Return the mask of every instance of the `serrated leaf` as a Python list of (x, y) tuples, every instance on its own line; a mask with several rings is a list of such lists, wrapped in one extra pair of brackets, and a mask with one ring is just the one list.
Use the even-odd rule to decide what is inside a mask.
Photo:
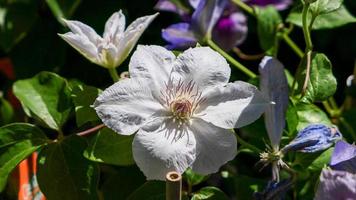
[(79, 200), (98, 199), (97, 194), (97, 185), (99, 177), (99, 170), (95, 163), (89, 161), (83, 157), (83, 152), (87, 146), (86, 139), (73, 135), (59, 142), (53, 143), (47, 146), (39, 153), (37, 162), (38, 166), (37, 179), (41, 190), (48, 199), (55, 200)]
[(127, 198), (127, 200), (143, 200), (141, 199), (150, 200), (165, 200), (165, 182), (159, 181), (148, 181), (140, 187)]
[(276, 9), (272, 6), (267, 6), (269, 7), (262, 8), (256, 7), (257, 27), (258, 34), (261, 48), (266, 51), (268, 51), (274, 46), (276, 38), (277, 30), (277, 26), (282, 23), (282, 21), (281, 17)]
[(74, 12), (81, 2), (81, 0), (46, 0), (46, 2), (48, 6), (51, 10), (55, 17), (59, 20), (60, 20), (63, 18), (70, 18), (73, 14)]
[(47, 143), (48, 141), (46, 137), (42, 131), (34, 125), (23, 123), (15, 123), (4, 126), (0, 128), (0, 191), (2, 191), (6, 185), (7, 181), (7, 178), (13, 169), (24, 159)]
[(192, 200), (227, 200), (229, 199), (226, 194), (219, 189), (219, 188), (209, 186), (201, 189), (197, 192), (196, 191), (191, 199)]
[(310, 5), (310, 9), (312, 13), (316, 16), (324, 14), (329, 13), (337, 9), (342, 5), (343, 1), (344, 0), (318, 0), (311, 4)]
[[(312, 29), (313, 30), (327, 29), (336, 28), (347, 24), (356, 22), (356, 18), (352, 15), (350, 13), (346, 8), (345, 6), (341, 6), (341, 7), (329, 13), (317, 16), (313, 24)], [(302, 16), (301, 9), (302, 8), (298, 7), (294, 9), (293, 9), (291, 13), (289, 14), (286, 21), (294, 24), (300, 27), (302, 27)], [(311, 19), (310, 14), (308, 19), (308, 23), (309, 23)]]
[(73, 102), (75, 106), (76, 120), (77, 126), (81, 126), (88, 122), (98, 121), (100, 120), (97, 115), (92, 105), (96, 98), (97, 98), (101, 91), (100, 89), (90, 86), (82, 85), (78, 85), (73, 88), (71, 97), (72, 95)]
[(41, 72), (32, 78), (16, 81), (13, 86), (13, 90), (16, 97), (20, 100), (22, 105), (27, 109), (31, 111), (31, 115), (45, 124), (50, 128), (56, 130), (60, 130), (62, 126), (66, 121), (71, 111), (72, 105), (69, 89), (68, 89), (66, 80), (54, 73), (48, 72)]
[(134, 135), (127, 136), (118, 134), (108, 128), (102, 128), (92, 139), (88, 147), (84, 152), (84, 156), (90, 160), (97, 162), (102, 162), (102, 163), (125, 166), (126, 165), (131, 165), (135, 163), (133, 159), (132, 150), (132, 143)]
[[(301, 101), (308, 103), (325, 101), (327, 99), (335, 93), (337, 86), (337, 82), (332, 72), (332, 67), (331, 63), (327, 57), (323, 54), (319, 53), (312, 53), (311, 58), (310, 75), (306, 90), (304, 95)], [(298, 85), (302, 87), (304, 83), (307, 72), (305, 68), (298, 77)], [(306, 69), (307, 61), (307, 56), (304, 56), (302, 63), (302, 67), (303, 65)]]
[(301, 130), (310, 124), (317, 124), (317, 123), (321, 124), (330, 125), (331, 127), (332, 124), (325, 112), (323, 112), (320, 108), (313, 104), (309, 104), (300, 102), (301, 103), (296, 104), (296, 108), (298, 116), (299, 121), (297, 127), (297, 131), (299, 131)]

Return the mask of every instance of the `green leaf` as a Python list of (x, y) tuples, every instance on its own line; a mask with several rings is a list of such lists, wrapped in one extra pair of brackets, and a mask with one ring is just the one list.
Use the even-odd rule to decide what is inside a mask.
[(12, 47), (24, 38), (35, 23), (38, 18), (37, 11), (37, 1), (7, 1), (7, 3), (2, 3), (0, 6), (0, 45), (2, 49), (8, 52), (12, 49)]
[(53, 73), (49, 72), (41, 72), (32, 78), (16, 81), (13, 86), (13, 90), (15, 95), (21, 102), (24, 107), (32, 112), (34, 117), (38, 119), (42, 122), (46, 124), (50, 128), (56, 130), (60, 130), (62, 126), (66, 121), (69, 116), (72, 106), (69, 89), (68, 89), (66, 80), (59, 76)]
[(195, 192), (191, 199), (192, 200), (227, 200), (229, 199), (226, 194), (219, 189), (219, 188), (209, 186), (201, 189), (197, 192)]
[(332, 124), (328, 117), (320, 108), (313, 104), (308, 104), (300, 102), (301, 103), (296, 104), (296, 107), (299, 121), (297, 127), (298, 132), (310, 124), (315, 123), (319, 123), (332, 126)]
[(116, 133), (110, 129), (105, 127), (106, 128), (101, 129), (91, 141), (88, 147), (84, 153), (85, 157), (93, 161), (100, 162), (108, 164), (121, 165), (131, 165), (135, 163), (133, 159), (132, 150), (132, 144), (134, 136), (127, 136), (121, 135)]
[(93, 107), (91, 106), (100, 93), (102, 91), (99, 89), (94, 87), (83, 85), (78, 85), (73, 88), (71, 97), (72, 95), (73, 102), (75, 106), (76, 120), (76, 122), (79, 127), (83, 125), (87, 122), (99, 121), (100, 120), (97, 115)]
[(0, 125), (3, 125), (8, 124), (12, 122), (14, 118), (14, 111), (10, 103), (0, 95)]
[(324, 166), (328, 164), (331, 158), (331, 156), (333, 152), (334, 148), (330, 148), (325, 151), (319, 156), (314, 160), (308, 168), (309, 170), (314, 171), (321, 171), (321, 170)]
[(117, 169), (113, 172), (111, 171), (107, 174), (104, 173), (102, 177), (108, 177), (104, 182), (102, 186), (101, 185), (101, 190), (103, 195), (103, 199), (108, 200), (114, 200), (127, 199), (128, 196), (132, 193), (140, 186), (146, 182), (146, 178), (145, 177), (137, 166), (133, 165), (134, 166), (126, 167), (114, 168)]
[(344, 0), (318, 0), (311, 4), (310, 5), (310, 11), (314, 14), (312, 15), (316, 16), (324, 14), (329, 13), (337, 9), (342, 5), (343, 1)]
[(140, 187), (127, 198), (127, 200), (143, 200), (141, 199), (150, 200), (165, 200), (165, 182), (159, 181), (148, 181)]
[[(328, 58), (324, 54), (318, 53), (312, 53), (311, 58), (310, 75), (305, 94), (302, 99), (303, 102), (310, 103), (315, 102), (319, 102), (323, 101), (327, 99), (335, 93), (337, 87), (337, 83), (336, 79), (333, 75), (332, 70), (332, 66)], [(298, 76), (298, 86), (303, 87), (306, 75), (306, 69), (305, 69)], [(305, 66), (306, 67), (307, 61), (306, 55), (303, 59), (301, 66)]]
[(22, 123), (15, 123), (4, 126), (0, 128), (0, 191), (2, 191), (6, 185), (7, 181), (7, 178), (13, 169), (24, 159), (44, 145), (48, 142), (47, 138), (41, 130), (35, 126), (30, 124)]
[(270, 6), (263, 8), (255, 7), (257, 19), (257, 28), (260, 44), (262, 49), (266, 51), (272, 50), (270, 49), (274, 47), (274, 46), (276, 39), (277, 29), (278, 25), (282, 23), (282, 21), (281, 17), (276, 9), (272, 6)]
[(55, 17), (59, 20), (60, 20), (63, 18), (70, 18), (73, 14), (74, 12), (81, 2), (81, 0), (46, 0), (47, 5), (48, 5)]
[(183, 177), (187, 180), (188, 184), (192, 186), (197, 185), (204, 181), (208, 178), (208, 176), (200, 175), (194, 172), (192, 169), (189, 168), (184, 172)]
[(96, 164), (89, 161), (83, 157), (83, 152), (87, 145), (86, 141), (83, 138), (73, 135), (59, 142), (53, 143), (47, 146), (39, 153), (37, 162), (38, 166), (38, 171), (37, 176), (39, 185), (41, 190), (48, 199), (55, 200), (77, 200), (98, 199), (96, 191), (99, 175), (99, 170)]
[[(341, 7), (334, 11), (329, 13), (317, 16), (313, 24), (312, 29), (314, 30), (327, 29), (336, 28), (347, 24), (356, 22), (356, 18), (350, 14), (350, 13), (346, 8), (345, 6), (341, 6)], [(301, 9), (297, 7), (297, 8), (293, 9), (292, 11), (287, 18), (287, 22), (293, 23), (294, 24), (300, 27), (302, 27), (302, 18)], [(311, 17), (310, 16), (308, 19), (309, 23), (311, 19)]]
[(298, 115), (296, 107), (291, 103), (289, 103), (286, 114), (286, 122), (288, 130), (288, 134), (291, 136), (292, 135), (296, 132), (298, 124), (299, 118), (298, 120)]

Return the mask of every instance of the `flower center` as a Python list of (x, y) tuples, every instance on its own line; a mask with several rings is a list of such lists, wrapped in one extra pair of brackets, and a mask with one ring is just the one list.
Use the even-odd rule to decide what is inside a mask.
[(166, 87), (161, 92), (161, 97), (166, 107), (169, 111), (173, 120), (180, 124), (187, 123), (194, 113), (197, 108), (204, 100), (204, 98), (202, 98), (202, 94), (199, 89), (193, 81), (187, 81), (187, 82), (180, 80), (174, 81), (170, 78), (166, 84)]
[(180, 120), (180, 121), (184, 121), (188, 119), (189, 119), (190, 115), (191, 117), (192, 111), (192, 104), (189, 100), (185, 99), (179, 99), (172, 102), (170, 107), (173, 114), (174, 118)]

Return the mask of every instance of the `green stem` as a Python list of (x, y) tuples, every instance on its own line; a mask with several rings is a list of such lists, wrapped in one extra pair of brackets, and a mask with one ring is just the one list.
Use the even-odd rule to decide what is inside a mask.
[(243, 146), (244, 146), (258, 154), (262, 153), (263, 151), (261, 150), (257, 147), (245, 141), (232, 129), (232, 130), (235, 135), (238, 142), (239, 143)]
[(248, 76), (251, 78), (254, 78), (258, 76), (253, 72), (244, 66), (227, 53), (223, 50), (216, 44), (211, 40), (207, 40), (207, 44), (212, 48), (218, 52), (224, 57), (232, 64), (238, 69), (243, 72)]
[(251, 9), (251, 7), (240, 0), (232, 0), (233, 4), (234, 3), (242, 9), (251, 15), (255, 16), (255, 12), (254, 11), (252, 7)]
[(300, 58), (302, 58), (304, 54), (302, 50), (298, 47), (294, 41), (292, 41), (288, 34), (283, 34), (283, 38), (284, 40), (291, 48)]
[(329, 114), (331, 116), (333, 112), (333, 110), (330, 105), (328, 101), (323, 101), (322, 103), (324, 107)]
[(309, 27), (308, 22), (308, 13), (310, 5), (309, 3), (305, 2), (303, 6), (302, 14), (302, 18), (303, 30), (306, 46), (306, 52), (312, 50), (313, 46), (311, 39)]
[(117, 73), (116, 68), (108, 68), (108, 70), (113, 81), (116, 82), (120, 80), (120, 78)]

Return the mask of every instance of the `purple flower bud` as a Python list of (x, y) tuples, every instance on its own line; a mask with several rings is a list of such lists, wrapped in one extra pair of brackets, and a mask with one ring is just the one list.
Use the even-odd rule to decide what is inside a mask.
[(334, 200), (338, 199), (343, 200), (350, 200), (355, 199), (356, 195), (356, 174), (352, 174), (348, 172), (344, 171), (340, 171), (334, 170), (323, 169), (320, 178), (320, 182), (314, 200)]
[(338, 141), (336, 144), (331, 158), (330, 165), (331, 168), (337, 170), (348, 171), (348, 172), (356, 174), (356, 147), (355, 145), (351, 145), (343, 141)]
[(336, 127), (329, 127), (325, 125), (321, 124), (311, 124), (302, 130), (298, 133), (295, 139), (294, 139), (287, 145), (282, 149), (283, 154), (284, 153), (290, 150), (298, 151), (306, 153), (311, 153), (319, 151), (324, 150), (332, 146), (335, 141), (342, 139), (342, 135)]
[(263, 192), (258, 192), (254, 193), (254, 196), (256, 200), (278, 199), (283, 199), (287, 191), (291, 188), (292, 184), (292, 183), (291, 179), (286, 179), (279, 182), (273, 181), (268, 182), (268, 183), (266, 187)]

